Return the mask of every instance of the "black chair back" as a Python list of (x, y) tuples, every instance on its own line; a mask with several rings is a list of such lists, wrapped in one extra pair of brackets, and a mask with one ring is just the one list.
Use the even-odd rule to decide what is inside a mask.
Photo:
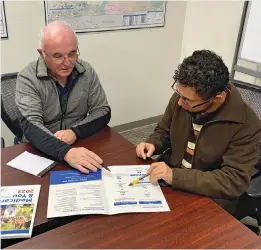
[(240, 81), (232, 81), (232, 83), (236, 86), (240, 93), (243, 99), (255, 112), (261, 121), (261, 86), (250, 84), (245, 83)]
[[(240, 93), (244, 101), (252, 108), (259, 118), (261, 123), (261, 86), (256, 85), (247, 83), (240, 81), (233, 80), (232, 83), (236, 86)], [(261, 143), (260, 141), (259, 147), (260, 155), (259, 160), (257, 166), (258, 169), (261, 168)]]
[[(234, 215), (237, 219), (241, 219), (247, 216), (249, 216), (257, 220), (258, 226), (261, 226), (261, 199), (260, 195), (261, 189), (260, 177), (261, 169), (261, 142), (260, 140), (259, 149), (260, 154), (259, 160), (255, 167), (257, 169), (252, 177), (248, 190), (239, 198), (239, 200), (236, 211)], [(259, 118), (261, 123), (261, 86), (250, 84), (244, 82), (233, 80), (232, 83), (236, 86), (240, 93), (244, 101), (252, 108)], [(249, 226), (247, 226), (257, 233), (259, 231), (258, 228)]]
[(6, 74), (2, 74), (1, 77), (1, 117), (4, 122), (10, 130), (16, 137), (19, 141), (21, 141), (23, 134), (22, 130), (19, 123), (19, 119), (20, 113), (16, 105), (15, 100), (16, 82), (18, 73), (10, 73)]

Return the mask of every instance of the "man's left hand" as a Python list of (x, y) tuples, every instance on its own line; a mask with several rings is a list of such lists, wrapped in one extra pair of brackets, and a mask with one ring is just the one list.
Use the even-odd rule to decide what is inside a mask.
[(68, 130), (63, 130), (57, 131), (54, 135), (60, 140), (66, 143), (71, 145), (72, 144), (74, 143), (77, 138), (75, 134), (71, 129), (66, 129)]
[(165, 180), (168, 184), (172, 184), (173, 174), (173, 172), (171, 168), (164, 162), (156, 162), (152, 164), (151, 165), (149, 169), (148, 169), (147, 173), (150, 174), (150, 180), (153, 185), (157, 184), (159, 179), (161, 179)]

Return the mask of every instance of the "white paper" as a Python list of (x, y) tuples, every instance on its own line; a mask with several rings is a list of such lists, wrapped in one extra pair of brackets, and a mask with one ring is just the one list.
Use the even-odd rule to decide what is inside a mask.
[(114, 166), (110, 167), (111, 173), (103, 170), (103, 182), (105, 187), (106, 197), (108, 197), (109, 214), (113, 214), (133, 212), (157, 212), (170, 211), (167, 203), (161, 189), (159, 185), (152, 185), (150, 182), (148, 177), (143, 180), (132, 186), (129, 186), (129, 183), (135, 179), (145, 174), (149, 166), (145, 165), (137, 165), (133, 166)]
[(133, 186), (129, 186), (130, 182), (146, 173), (146, 172), (149, 167), (148, 165), (136, 165), (134, 166), (128, 165), (126, 166), (109, 166), (111, 173), (104, 169), (100, 172), (94, 173), (87, 175), (81, 173), (76, 170), (54, 171), (51, 172), (47, 216), (48, 218), (82, 214), (107, 214), (109, 215), (121, 213), (142, 212), (161, 212), (170, 211), (167, 203), (159, 185), (152, 185), (147, 178)]
[(9, 166), (18, 169), (36, 176), (51, 165), (52, 164), (55, 162), (51, 160), (46, 158), (35, 155), (26, 151), (21, 154), (6, 164)]
[(67, 216), (81, 214), (105, 214), (109, 212), (106, 206), (106, 202), (103, 201), (104, 193), (103, 186), (101, 181), (91, 181), (86, 184), (84, 182), (80, 183), (73, 183), (66, 185), (50, 186), (49, 194), (47, 218), (54, 217)]

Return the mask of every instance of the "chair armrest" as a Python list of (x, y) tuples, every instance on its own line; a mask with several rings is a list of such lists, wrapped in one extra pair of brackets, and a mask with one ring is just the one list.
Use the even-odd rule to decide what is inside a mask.
[(251, 180), (249, 187), (246, 193), (251, 197), (256, 198), (260, 198), (261, 196), (261, 175), (260, 175), (256, 177)]
[(1, 136), (1, 148), (5, 148), (5, 142), (3, 138)]

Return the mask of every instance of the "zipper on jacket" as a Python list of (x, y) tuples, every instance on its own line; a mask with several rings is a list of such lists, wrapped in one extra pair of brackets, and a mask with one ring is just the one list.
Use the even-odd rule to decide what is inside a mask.
[(66, 107), (64, 113), (62, 109), (61, 98), (59, 98), (60, 103), (60, 107), (62, 115), (60, 123), (60, 130), (63, 130), (63, 123), (65, 115), (66, 115), (68, 102), (69, 96), (69, 95), (71, 91), (74, 86), (74, 85), (70, 88), (69, 89), (66, 95)]
[(60, 92), (59, 94), (59, 98), (60, 108), (62, 116), (60, 122), (60, 130), (62, 130), (63, 119), (66, 112), (67, 111), (63, 112), (62, 107), (60, 95)]
[(69, 94), (70, 91), (68, 91), (68, 93), (66, 95), (66, 100), (67, 98), (66, 103), (66, 107), (64, 112), (62, 109), (61, 98), (59, 98), (60, 103), (60, 107), (62, 115), (60, 122), (60, 130), (63, 130), (63, 123), (64, 117), (66, 113), (67, 109), (67, 106)]
[(60, 108), (62, 116), (60, 122), (60, 130), (62, 130), (63, 119), (64, 115), (62, 109), (61, 103), (60, 92), (57, 86), (56, 85), (55, 81), (51, 76), (51, 81), (55, 89), (59, 99)]
[[(191, 165), (193, 169), (193, 167), (194, 159), (196, 154), (197, 144), (199, 137), (204, 127), (207, 127), (205, 126), (218, 122), (226, 121), (224, 120), (215, 120), (213, 121), (207, 122), (202, 126), (201, 130), (200, 130), (196, 140), (194, 151), (194, 155), (192, 157), (192, 161)], [(191, 122), (193, 123), (193, 121)], [(193, 124), (191, 125), (193, 126)]]
[(62, 117), (60, 121), (60, 130), (62, 130), (62, 127), (64, 114), (62, 114)]
[(53, 83), (57, 92), (59, 98), (60, 108), (62, 116), (60, 122), (60, 130), (64, 129), (63, 128), (63, 124), (64, 118), (66, 114), (67, 110), (67, 106), (69, 97), (69, 95), (72, 89), (76, 84), (77, 83), (80, 76), (79, 74), (74, 80), (73, 78), (74, 83), (72, 84), (68, 90), (68, 91), (65, 98), (66, 98), (66, 106), (64, 112), (62, 108), (62, 102), (61, 104), (62, 99), (60, 95), (60, 92), (57, 86), (56, 87), (56, 83), (54, 81)]

